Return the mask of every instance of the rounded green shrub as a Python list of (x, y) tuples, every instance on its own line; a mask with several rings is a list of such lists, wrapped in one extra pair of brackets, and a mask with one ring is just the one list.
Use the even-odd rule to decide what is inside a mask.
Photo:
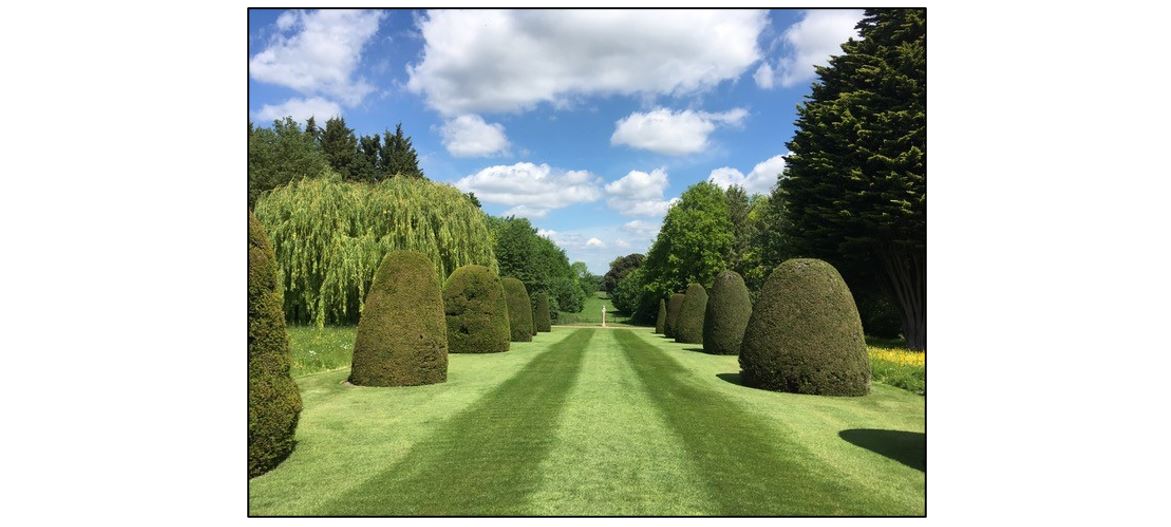
[(708, 300), (708, 295), (703, 286), (697, 283), (692, 283), (688, 287), (678, 315), (675, 327), (675, 341), (681, 343), (687, 343), (702, 344), (705, 313)]
[(497, 275), (487, 267), (476, 265), (468, 265), (456, 269), (448, 279), (444, 287), (443, 300), (446, 319), (448, 353), (487, 353), (508, 351), (510, 347), (510, 332), (507, 307), (503, 287)]
[(250, 478), (262, 474), (275, 467), (291, 453), (295, 444), (294, 435), (302, 405), (298, 388), (290, 374), (291, 358), (274, 253), (263, 228), (250, 212), (248, 218), (248, 439), (248, 474)]
[(739, 353), (741, 343), (752, 309), (752, 305), (748, 290), (742, 277), (735, 271), (728, 270), (718, 274), (713, 283), (706, 307), (703, 328), (703, 350), (708, 353), (722, 355), (735, 355)]
[(539, 292), (534, 294), (533, 303), (533, 318), (535, 331), (540, 332), (551, 332), (551, 325), (548, 296), (543, 292)]
[(511, 339), (514, 342), (531, 342), (533, 334), (533, 323), (531, 303), (527, 290), (524, 285), (519, 279), (512, 277), (502, 278), (502, 284), (508, 309)]
[(664, 329), (664, 335), (670, 338), (675, 336), (675, 331), (678, 315), (685, 297), (683, 293), (674, 293), (668, 298), (667, 305), (666, 319)]
[(359, 320), (353, 354), (350, 383), (367, 386), (410, 386), (445, 382), (447, 371), (447, 333), (441, 288), (431, 259), (423, 253), (412, 251), (391, 251), (386, 254), (376, 273)]
[(792, 259), (782, 263), (773, 271), (763, 287), (749, 320), (742, 343), (739, 360), (745, 384), (766, 389), (806, 394), (858, 396), (868, 394), (871, 370), (859, 314), (847, 285), (833, 266), (818, 259)]
[(664, 299), (659, 299), (659, 305), (658, 314), (656, 318), (655, 333), (663, 334), (665, 330), (666, 320), (666, 303)]

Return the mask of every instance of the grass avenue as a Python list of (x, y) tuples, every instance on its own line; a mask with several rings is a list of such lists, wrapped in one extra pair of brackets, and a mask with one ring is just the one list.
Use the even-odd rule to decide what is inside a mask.
[[(452, 354), (446, 383), (406, 388), (369, 388), (344, 384), (349, 369), (334, 369), (297, 377), (304, 405), (297, 431), (298, 446), (283, 464), (250, 482), (250, 514), (262, 515), (922, 515), (925, 509), (924, 397), (876, 382), (866, 397), (822, 397), (757, 390), (739, 385), (737, 357), (702, 354), (695, 345), (677, 344), (644, 328), (605, 330), (557, 327), (501, 354)], [(311, 340), (293, 333), (294, 356)]]

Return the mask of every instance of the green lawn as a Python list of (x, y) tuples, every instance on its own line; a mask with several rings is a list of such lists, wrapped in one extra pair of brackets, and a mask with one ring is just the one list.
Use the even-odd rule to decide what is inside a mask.
[(583, 309), (580, 313), (561, 312), (555, 324), (560, 325), (601, 325), (601, 308), (605, 305), (607, 313), (607, 325), (624, 326), (629, 325), (629, 316), (619, 315), (605, 292), (596, 292), (594, 295), (586, 298)]
[[(819, 397), (769, 392), (739, 386), (737, 356), (712, 356), (694, 351), (696, 345), (676, 344), (645, 329), (592, 329), (556, 328), (502, 354), (450, 355), (448, 383), (420, 387), (376, 388), (346, 386), (347, 368), (298, 377), (304, 402), (294, 453), (278, 468), (250, 481), (250, 512), (254, 515), (923, 515), (925, 510), (925, 470), (924, 397), (876, 382), (869, 396), (858, 398)], [(294, 337), (294, 353), (298, 342), (313, 342), (304, 336)]]

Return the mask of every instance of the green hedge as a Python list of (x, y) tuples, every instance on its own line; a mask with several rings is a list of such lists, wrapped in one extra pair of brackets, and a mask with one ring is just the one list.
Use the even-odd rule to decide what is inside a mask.
[(747, 385), (773, 390), (809, 394), (832, 395), (864, 395), (869, 392), (870, 364), (859, 315), (850, 291), (836, 269), (824, 261), (813, 259), (793, 259), (784, 262), (774, 270), (764, 285), (748, 323), (740, 353), (743, 380)]
[(669, 298), (667, 304), (666, 323), (665, 321), (664, 336), (671, 338), (675, 337), (675, 331), (677, 319), (685, 297), (683, 293), (673, 293)]
[(262, 227), (250, 212), (248, 218), (248, 471), (250, 478), (262, 474), (275, 467), (291, 453), (295, 444), (294, 436), (302, 405), (298, 388), (290, 374), (291, 358), (281, 299), (274, 253)]
[(665, 332), (666, 318), (666, 303), (664, 299), (659, 299), (659, 306), (655, 326), (655, 333), (662, 334)]
[(369, 386), (410, 386), (445, 382), (447, 371), (447, 334), (442, 293), (431, 257), (416, 251), (391, 251), (386, 254), (376, 273), (359, 320), (349, 381), (353, 384)]
[(487, 353), (508, 351), (510, 347), (510, 331), (507, 306), (503, 287), (497, 275), (487, 267), (476, 265), (466, 265), (455, 270), (445, 284), (443, 298), (446, 319), (448, 353)]
[(720, 273), (714, 280), (707, 304), (703, 327), (703, 347), (705, 352), (720, 355), (735, 355), (739, 353), (741, 343), (752, 309), (752, 305), (747, 288), (743, 279), (737, 272), (729, 270)]
[(675, 324), (675, 341), (681, 343), (702, 344), (705, 313), (708, 300), (708, 296), (703, 286), (697, 283), (692, 283), (688, 287)]
[(534, 295), (533, 317), (534, 323), (534, 327), (537, 332), (551, 332), (551, 325), (548, 295), (543, 292), (539, 292)]
[(510, 337), (513, 342), (530, 342), (534, 333), (531, 303), (528, 293), (524, 285), (519, 279), (512, 277), (502, 278), (502, 283), (508, 310), (510, 329)]

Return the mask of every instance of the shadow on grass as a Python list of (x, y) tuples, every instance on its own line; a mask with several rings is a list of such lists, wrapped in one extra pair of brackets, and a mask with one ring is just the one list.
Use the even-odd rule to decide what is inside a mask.
[(913, 468), (925, 472), (926, 464), (926, 435), (922, 433), (903, 431), (871, 429), (849, 429), (839, 432), (839, 436), (847, 442), (874, 452)]
[(740, 372), (734, 373), (720, 373), (716, 375), (719, 379), (737, 385), (742, 386), (746, 386), (743, 382)]
[(704, 352), (704, 349), (701, 347), (690, 347), (688, 348), (684, 348), (685, 351), (698, 352)]

